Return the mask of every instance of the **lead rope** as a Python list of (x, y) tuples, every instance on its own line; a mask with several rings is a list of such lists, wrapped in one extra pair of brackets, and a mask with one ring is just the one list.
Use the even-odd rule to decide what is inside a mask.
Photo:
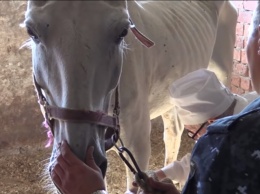
[[(114, 138), (114, 145), (117, 150), (120, 157), (123, 161), (128, 167), (133, 174), (134, 174), (136, 178), (134, 179), (144, 182), (143, 180), (145, 179), (144, 173), (141, 171), (134, 157), (130, 151), (125, 147), (123, 142), (121, 138), (120, 139), (120, 134), (116, 137), (119, 137), (115, 140)], [(117, 85), (115, 93), (115, 106), (113, 112), (113, 116), (114, 116), (118, 118), (120, 113), (119, 100), (119, 90)], [(128, 161), (124, 155), (125, 152), (129, 157), (132, 163), (132, 164)], [(118, 140), (120, 144), (120, 146), (117, 145), (116, 142)]]
[[(123, 161), (128, 167), (133, 174), (135, 175), (135, 179), (137, 183), (141, 188), (143, 190), (148, 192), (152, 194), (159, 194), (158, 192), (154, 192), (150, 187), (148, 184), (148, 177), (145, 173), (141, 171), (134, 157), (130, 151), (124, 146), (123, 142), (120, 137), (120, 135), (118, 135), (118, 139), (120, 143), (120, 147), (116, 145), (116, 141), (115, 140), (114, 145), (118, 151), (119, 156), (120, 156)], [(148, 48), (152, 47), (155, 43), (151, 40), (148, 38), (137, 29), (135, 25), (131, 19), (129, 19), (130, 23), (130, 28), (132, 32), (135, 36), (142, 44)], [(116, 118), (119, 118), (120, 109), (119, 105), (119, 101), (118, 86), (116, 89), (115, 106), (113, 114)], [(132, 163), (132, 164), (128, 161), (124, 155), (125, 152), (129, 157)]]
[[(119, 156), (120, 156), (123, 161), (134, 175), (135, 179), (135, 181), (140, 188), (139, 191), (144, 191), (145, 193), (154, 194), (164, 194), (164, 192), (151, 188), (149, 184), (149, 177), (151, 177), (157, 181), (159, 181), (158, 180), (154, 172), (151, 171), (146, 173), (141, 171), (134, 157), (130, 151), (125, 147), (120, 137), (119, 140), (119, 141), (121, 145), (120, 147), (115, 144), (114, 146), (115, 146), (118, 151)], [(129, 156), (131, 163), (128, 161), (124, 155), (125, 152)], [(172, 183), (173, 184), (171, 180), (170, 179), (166, 179), (162, 182)]]

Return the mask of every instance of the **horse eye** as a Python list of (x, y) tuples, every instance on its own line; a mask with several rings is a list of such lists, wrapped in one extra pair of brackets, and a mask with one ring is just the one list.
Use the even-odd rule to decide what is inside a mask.
[(39, 43), (40, 41), (38, 35), (34, 33), (34, 32), (31, 28), (27, 27), (27, 31), (28, 35), (32, 38), (35, 43)]
[(128, 29), (125, 28), (121, 33), (117, 39), (116, 38), (116, 43), (119, 44), (120, 44), (123, 39), (128, 33)]
[(120, 35), (120, 36), (118, 37), (123, 38), (128, 34), (128, 29), (124, 29)]

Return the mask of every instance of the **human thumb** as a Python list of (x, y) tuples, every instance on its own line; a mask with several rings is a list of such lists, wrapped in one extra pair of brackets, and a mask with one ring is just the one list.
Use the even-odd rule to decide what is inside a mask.
[(100, 170), (98, 166), (96, 165), (93, 155), (94, 150), (94, 146), (90, 146), (87, 150), (87, 152), (85, 162), (87, 165), (93, 169), (98, 170)]

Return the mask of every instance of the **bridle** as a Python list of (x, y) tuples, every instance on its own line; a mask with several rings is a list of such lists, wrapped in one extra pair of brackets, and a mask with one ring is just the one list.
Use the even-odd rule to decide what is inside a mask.
[(38, 100), (39, 105), (40, 105), (43, 112), (44, 119), (47, 126), (51, 131), (54, 137), (54, 131), (53, 127), (54, 123), (54, 120), (60, 120), (70, 122), (89, 123), (98, 125), (106, 127), (105, 136), (105, 150), (109, 150), (118, 140), (120, 132), (119, 119), (119, 115), (120, 111), (119, 102), (118, 87), (116, 88), (115, 95), (115, 104), (113, 112), (113, 116), (111, 116), (102, 112), (98, 111), (97, 112), (89, 110), (78, 110), (58, 107), (49, 105), (45, 97), (42, 92), (42, 88), (40, 86), (37, 82), (35, 76), (33, 76), (34, 81), (34, 85), (36, 89)]
[[(47, 126), (51, 131), (54, 138), (54, 131), (53, 127), (54, 123), (54, 120), (59, 120), (71, 122), (89, 123), (101, 126), (106, 127), (105, 132), (105, 149), (106, 151), (113, 147), (117, 142), (120, 137), (120, 133), (119, 116), (120, 112), (119, 99), (119, 95), (118, 86), (116, 87), (115, 92), (115, 105), (113, 111), (113, 117), (107, 114), (100, 111), (95, 112), (90, 110), (78, 110), (58, 107), (49, 105), (44, 95), (43, 95), (41, 86), (36, 81), (35, 75), (33, 75), (34, 85), (36, 89), (38, 100), (40, 106), (43, 111), (43, 115)], [(149, 48), (154, 45), (154, 42), (141, 33), (135, 26), (131, 19), (129, 19), (130, 23), (130, 28), (133, 33), (138, 40), (144, 45)]]

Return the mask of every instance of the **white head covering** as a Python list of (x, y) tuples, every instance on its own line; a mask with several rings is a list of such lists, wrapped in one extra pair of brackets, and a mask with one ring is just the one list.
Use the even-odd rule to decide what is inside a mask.
[(205, 69), (201, 69), (188, 74), (180, 79), (174, 82), (170, 87), (170, 92), (173, 102), (176, 106), (179, 115), (184, 125), (193, 125), (200, 124), (206, 121), (211, 118), (215, 118), (225, 112), (234, 100), (234, 96), (218, 79), (214, 73)]
[[(244, 96), (242, 96), (234, 94), (236, 101), (236, 105), (235, 105), (233, 114), (237, 114), (241, 112), (251, 101), (248, 100), (253, 100), (251, 99), (247, 100), (249, 99), (244, 98)], [(253, 96), (251, 97), (253, 98)]]

